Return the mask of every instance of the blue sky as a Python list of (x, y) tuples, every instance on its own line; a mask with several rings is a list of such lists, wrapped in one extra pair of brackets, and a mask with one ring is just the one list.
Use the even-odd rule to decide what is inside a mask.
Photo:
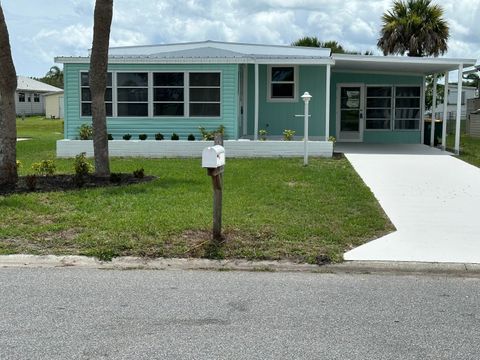
[[(163, 0), (114, 0), (114, 15), (110, 45), (117, 46), (207, 40), (216, 40), (276, 44), (288, 44), (302, 36), (316, 36), (323, 40), (337, 40), (348, 49), (364, 51), (370, 50), (380, 54), (375, 45), (378, 37), (381, 15), (392, 5), (392, 0), (252, 0), (187, 0), (183, 1)], [(94, 0), (15, 0), (2, 2), (9, 30), (14, 60), (18, 74), (29, 76), (43, 76), (53, 64), (53, 57), (58, 56), (85, 55), (91, 46)], [(480, 28), (477, 23), (480, 18), (480, 0), (436, 0), (436, 4), (443, 6), (451, 28), (448, 57), (480, 58)]]

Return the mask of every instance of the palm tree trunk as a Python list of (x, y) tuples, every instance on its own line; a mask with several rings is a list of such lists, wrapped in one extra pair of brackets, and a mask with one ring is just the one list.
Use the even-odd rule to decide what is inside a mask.
[(17, 78), (15, 69), (12, 58), (8, 30), (2, 8), (0, 4), (0, 187), (15, 185), (18, 178), (16, 160), (16, 121), (15, 94), (17, 86)]
[(90, 63), (90, 88), (92, 99), (92, 114), (93, 138), (95, 165), (95, 175), (105, 177), (110, 176), (107, 126), (106, 121), (105, 94), (107, 82), (108, 52), (110, 32), (113, 12), (113, 0), (96, 0), (94, 15), (94, 27), (93, 42)]

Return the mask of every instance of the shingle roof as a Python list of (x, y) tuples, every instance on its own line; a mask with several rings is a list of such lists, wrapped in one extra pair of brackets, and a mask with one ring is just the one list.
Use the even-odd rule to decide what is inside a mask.
[(27, 77), (21, 76), (17, 76), (17, 91), (32, 91), (40, 93), (53, 92), (58, 92), (63, 91), (63, 89), (55, 87), (33, 79)]

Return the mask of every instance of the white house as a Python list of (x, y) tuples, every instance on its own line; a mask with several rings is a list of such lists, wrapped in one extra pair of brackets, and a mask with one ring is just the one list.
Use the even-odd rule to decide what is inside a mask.
[[(458, 86), (455, 84), (448, 84), (447, 113), (448, 119), (454, 119), (456, 111), (456, 105), (458, 93)], [(476, 87), (468, 86), (462, 86), (461, 103), (461, 115), (462, 119), (466, 119), (467, 105), (467, 100), (472, 99), (478, 97), (478, 90)], [(441, 118), (443, 113), (444, 106), (443, 103), (436, 106), (435, 113), (437, 114), (437, 118)]]
[(16, 102), (16, 112), (18, 116), (27, 115), (45, 115), (45, 94), (55, 92), (63, 92), (63, 89), (58, 88), (24, 76), (18, 76), (17, 81)]

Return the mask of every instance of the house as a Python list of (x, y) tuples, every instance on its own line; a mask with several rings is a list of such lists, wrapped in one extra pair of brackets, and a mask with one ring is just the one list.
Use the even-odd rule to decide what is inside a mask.
[(64, 118), (64, 90), (60, 91), (47, 93), (44, 95), (45, 103), (45, 118)]
[[(473, 59), (393, 57), (332, 54), (330, 49), (204, 41), (191, 43), (123, 47), (111, 48), (109, 52), (108, 81), (105, 101), (108, 131), (116, 140), (128, 133), (135, 137), (145, 132), (151, 138), (158, 132), (168, 135), (176, 132), (183, 140), (191, 133), (199, 137), (199, 127), (214, 129), (224, 125), (227, 138), (235, 140), (247, 139), (258, 140), (259, 130), (266, 130), (268, 139), (280, 139), (285, 129), (294, 130), (298, 140), (303, 138), (303, 120), (295, 116), (303, 114), (304, 105), (300, 95), (307, 91), (313, 96), (310, 102), (309, 139), (321, 143), (333, 136), (341, 142), (390, 143), (421, 143), (423, 138), (424, 86), (426, 75), (457, 70), (476, 64)], [(79, 152), (82, 146), (73, 143), (82, 124), (91, 122), (91, 101), (88, 82), (89, 56), (81, 57), (58, 57), (55, 62), (64, 64), (65, 92), (65, 143), (59, 144), (63, 149), (74, 145)], [(243, 141), (244, 147), (255, 147), (254, 142)]]
[(55, 92), (61, 92), (64, 90), (24, 76), (19, 76), (17, 77), (16, 106), (16, 112), (18, 116), (31, 115), (45, 115), (45, 94)]
[[(478, 88), (471, 86), (462, 86), (461, 103), (461, 113), (462, 119), (466, 119), (467, 115), (467, 104), (468, 100), (473, 99), (478, 97)], [(448, 84), (447, 114), (449, 119), (454, 119), (456, 110), (456, 103), (458, 95), (458, 89), (457, 84)], [(438, 104), (435, 111), (437, 118), (441, 118), (441, 114), (443, 114), (444, 104)]]

